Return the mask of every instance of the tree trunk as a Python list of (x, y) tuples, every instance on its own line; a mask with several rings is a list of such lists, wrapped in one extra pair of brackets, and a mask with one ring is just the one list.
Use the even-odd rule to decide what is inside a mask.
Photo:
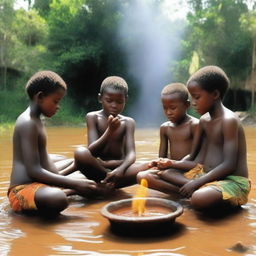
[(253, 42), (252, 59), (252, 64), (251, 79), (250, 78), (251, 82), (251, 109), (253, 109), (255, 100), (255, 85), (256, 81), (254, 81), (254, 79), (256, 76), (255, 58), (256, 52), (255, 52), (256, 50), (256, 39), (254, 39)]

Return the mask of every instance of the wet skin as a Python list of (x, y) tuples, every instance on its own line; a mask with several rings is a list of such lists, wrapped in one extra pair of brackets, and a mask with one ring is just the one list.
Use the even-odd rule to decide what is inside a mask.
[[(87, 114), (86, 116), (88, 143), (88, 149), (84, 148), (78, 148), (75, 154), (75, 159), (78, 169), (88, 177), (98, 182), (107, 183), (111, 184), (116, 187), (120, 187), (132, 184), (136, 182), (136, 175), (139, 170), (138, 165), (132, 165), (135, 161), (135, 146), (134, 135), (135, 123), (133, 119), (129, 117), (119, 114), (123, 111), (126, 101), (126, 96), (121, 92), (109, 88), (105, 90), (103, 94), (99, 94), (99, 101), (102, 105), (102, 109), (98, 111), (94, 111)], [(109, 173), (107, 169), (113, 170)]]
[(203, 209), (223, 203), (222, 193), (210, 187), (200, 188), (203, 185), (210, 182), (223, 179), (229, 175), (235, 175), (244, 177), (248, 177), (248, 171), (246, 157), (246, 142), (243, 128), (239, 120), (236, 115), (222, 104), (219, 91), (208, 92), (195, 82), (191, 82), (188, 86), (189, 91), (192, 97), (192, 104), (201, 116), (199, 124), (199, 128), (196, 133), (191, 153), (186, 159), (175, 163), (175, 169), (187, 169), (186, 165), (189, 166), (189, 163), (202, 163), (207, 174), (197, 179), (191, 180), (186, 179), (183, 175), (176, 172), (166, 172), (160, 176), (174, 186), (173, 191), (178, 192), (183, 196), (187, 197), (191, 197), (191, 204), (198, 209)]
[(52, 117), (56, 113), (59, 108), (59, 103), (65, 94), (65, 90), (60, 88), (45, 96), (42, 92), (37, 93), (33, 98), (29, 106), (17, 119), (15, 126), (13, 137), (13, 167), (10, 182), (10, 186), (24, 184), (28, 184), (33, 182), (37, 182), (57, 186), (57, 187), (43, 187), (38, 190), (35, 195), (35, 202), (39, 211), (55, 214), (66, 208), (68, 204), (66, 196), (70, 191), (66, 193), (58, 187), (70, 189), (74, 192), (83, 195), (89, 194), (97, 188), (95, 182), (84, 179), (76, 179), (63, 176), (58, 173), (59, 171), (49, 156), (46, 149), (46, 133), (40, 117), (42, 114), (48, 117)]
[[(168, 174), (170, 168), (175, 168), (175, 164), (177, 160), (180, 160), (190, 153), (193, 139), (195, 134), (198, 127), (198, 119), (187, 115), (187, 110), (189, 106), (189, 102), (181, 99), (179, 93), (175, 93), (168, 95), (162, 95), (161, 99), (164, 112), (169, 121), (162, 124), (160, 128), (160, 135), (159, 158), (149, 163), (149, 167), (152, 167), (157, 170), (150, 170), (139, 173), (137, 177), (138, 183), (143, 178), (147, 179), (149, 183), (149, 187), (155, 189), (168, 193), (173, 192), (173, 191), (178, 192), (179, 188), (175, 185), (175, 186), (169, 182), (170, 180), (165, 180), (165, 175)], [(194, 163), (189, 163), (189, 167), (185, 166), (188, 168), (192, 168), (194, 165)], [(158, 170), (168, 170), (168, 171), (164, 172)], [(175, 170), (170, 170), (173, 174), (174, 171)]]
[(162, 124), (160, 128), (160, 138), (159, 157), (168, 158), (168, 145), (170, 149), (169, 155), (171, 159), (180, 160), (185, 156), (190, 153), (193, 138), (198, 122), (198, 120), (186, 114), (186, 112), (189, 106), (189, 102), (185, 102), (181, 100), (178, 93), (174, 93), (170, 95), (165, 95), (161, 97), (164, 112), (169, 121)]

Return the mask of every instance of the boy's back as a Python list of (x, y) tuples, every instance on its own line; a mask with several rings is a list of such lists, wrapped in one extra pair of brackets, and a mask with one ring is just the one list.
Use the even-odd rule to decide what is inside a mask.
[[(52, 216), (57, 214), (68, 206), (67, 196), (73, 193), (83, 195), (87, 195), (97, 190), (96, 183), (85, 178), (81, 179), (72, 178), (61, 175), (47, 153), (46, 144), (46, 134), (41, 119), (41, 115), (51, 117), (56, 113), (59, 108), (59, 103), (64, 96), (66, 91), (66, 84), (60, 76), (51, 71), (40, 71), (33, 75), (28, 82), (26, 86), (26, 90), (30, 100), (29, 106), (17, 119), (13, 136), (13, 166), (8, 193), (10, 203), (13, 210), (18, 212), (23, 211), (32, 211), (37, 210), (43, 214), (51, 215)], [(65, 187), (67, 190), (60, 189)]]
[[(13, 137), (13, 168), (10, 183), (11, 186), (14, 185), (24, 184), (33, 182), (29, 175), (25, 165), (24, 153), (29, 154), (31, 149), (38, 152), (37, 159), (33, 159), (36, 163), (40, 163), (41, 167), (48, 170), (49, 162), (48, 155), (46, 151), (46, 138), (45, 131), (41, 123), (37, 120), (31, 117), (30, 113), (27, 109), (18, 117), (15, 126)], [(21, 145), (25, 143), (24, 139), (27, 138), (26, 134), (30, 134), (31, 141), (27, 143), (31, 143), (33, 148), (27, 147), (27, 150), (24, 151), (24, 148), (21, 148)]]

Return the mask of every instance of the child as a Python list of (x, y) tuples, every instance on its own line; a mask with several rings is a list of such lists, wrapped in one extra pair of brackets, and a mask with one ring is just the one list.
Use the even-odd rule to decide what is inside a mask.
[[(169, 121), (162, 124), (160, 128), (160, 135), (159, 160), (153, 161), (148, 166), (158, 170), (150, 170), (138, 173), (137, 178), (139, 182), (143, 178), (148, 179), (149, 187), (151, 188), (163, 191), (168, 193), (174, 190), (173, 185), (163, 179), (159, 175), (159, 169), (167, 169), (174, 164), (174, 160), (180, 160), (190, 153), (193, 138), (198, 125), (198, 119), (195, 118), (187, 114), (187, 110), (190, 106), (189, 99), (189, 94), (185, 85), (181, 83), (173, 83), (164, 87), (161, 93), (161, 100), (165, 114)], [(168, 148), (170, 152), (168, 153)]]
[(180, 194), (190, 199), (191, 205), (198, 209), (206, 209), (226, 202), (235, 206), (239, 206), (247, 202), (250, 189), (250, 183), (248, 177), (248, 172), (246, 156), (246, 143), (244, 131), (239, 119), (232, 111), (223, 106), (222, 100), (229, 85), (229, 80), (224, 71), (216, 66), (205, 66), (191, 76), (187, 83), (188, 89), (192, 97), (192, 103), (196, 110), (201, 116), (198, 130), (192, 152), (187, 158), (179, 163), (175, 163), (173, 167), (184, 170), (188, 170), (191, 164), (197, 165), (191, 170), (183, 174), (172, 173), (172, 170), (164, 171), (163, 176), (167, 180), (175, 187), (179, 189)]
[(88, 113), (86, 116), (88, 143), (88, 149), (84, 147), (78, 148), (75, 153), (75, 169), (79, 169), (87, 178), (118, 188), (136, 183), (136, 176), (140, 169), (137, 164), (134, 164), (135, 160), (135, 146), (134, 135), (135, 123), (133, 119), (129, 117), (120, 114), (124, 109), (128, 94), (128, 87), (126, 82), (122, 77), (115, 76), (108, 77), (102, 82), (98, 99), (102, 106), (101, 110)]
[[(48, 117), (52, 117), (56, 113), (59, 108), (59, 103), (65, 94), (66, 90), (66, 85), (62, 78), (55, 73), (50, 71), (42, 71), (33, 75), (28, 82), (26, 86), (26, 91), (30, 99), (30, 103), (28, 107), (17, 119), (15, 126), (13, 138), (13, 167), (10, 182), (10, 187), (8, 191), (8, 195), (12, 209), (17, 212), (23, 211), (38, 210), (38, 212), (52, 216), (58, 214), (68, 206), (67, 194), (76, 193), (87, 196), (97, 190), (95, 182), (85, 179), (78, 179), (66, 177), (59, 174), (57, 169), (47, 152), (46, 147), (46, 135), (44, 127), (40, 117), (42, 114)], [(66, 191), (60, 188), (66, 188)]]

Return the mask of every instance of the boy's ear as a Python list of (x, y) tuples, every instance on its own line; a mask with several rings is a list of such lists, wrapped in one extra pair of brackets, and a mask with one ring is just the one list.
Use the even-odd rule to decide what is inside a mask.
[(44, 95), (42, 91), (37, 92), (34, 96), (34, 99), (38, 100), (42, 99)]
[(190, 100), (188, 99), (185, 103), (187, 108), (189, 108), (191, 104), (190, 105)]
[(102, 102), (101, 98), (102, 96), (99, 92), (98, 94), (98, 102), (101, 103), (102, 103)]
[(214, 99), (216, 100), (220, 98), (220, 94), (219, 90), (214, 90), (213, 93)]

